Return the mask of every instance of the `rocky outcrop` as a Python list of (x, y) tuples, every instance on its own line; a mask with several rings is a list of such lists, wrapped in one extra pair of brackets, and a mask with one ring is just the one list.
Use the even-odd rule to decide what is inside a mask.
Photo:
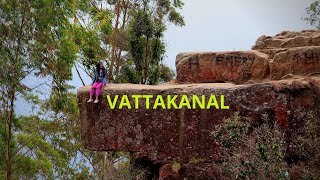
[[(220, 155), (219, 148), (215, 143), (211, 134), (216, 124), (223, 123), (224, 119), (230, 117), (236, 112), (251, 119), (253, 123), (259, 123), (262, 114), (266, 113), (271, 117), (275, 118), (278, 123), (291, 128), (297, 128), (295, 124), (303, 122), (306, 117), (308, 112), (312, 111), (320, 113), (320, 77), (310, 77), (309, 78), (285, 80), (273, 82), (244, 85), (222, 84), (195, 84), (181, 85), (177, 84), (171, 85), (154, 86), (123, 84), (110, 84), (104, 90), (103, 97), (100, 103), (96, 105), (91, 103), (87, 103), (89, 87), (80, 88), (78, 92), (79, 106), (81, 110), (81, 138), (85, 148), (97, 151), (126, 151), (131, 152), (132, 156), (136, 161), (145, 160), (152, 162), (155, 166), (162, 167), (160, 173), (170, 177), (175, 175), (170, 168), (173, 162), (180, 162), (183, 166), (184, 172), (204, 173), (203, 177), (207, 177), (214, 168), (220, 161)], [(147, 109), (143, 108), (137, 109), (117, 109), (111, 110), (105, 97), (106, 93), (111, 96), (118, 95), (146, 94), (157, 95), (187, 94), (204, 95), (208, 97), (212, 94), (218, 95), (225, 94), (225, 104), (229, 106), (230, 110), (220, 110), (214, 109), (204, 110), (198, 109), (194, 110), (186, 109), (179, 110), (157, 109)], [(204, 169), (189, 163), (194, 158), (204, 161), (200, 165), (206, 167)], [(139, 105), (141, 107), (146, 107), (142, 100)], [(188, 174), (180, 174), (181, 177)], [(130, 104), (135, 104), (132, 100)]]
[(319, 46), (320, 44), (320, 31), (318, 30), (306, 30), (301, 32), (285, 31), (280, 33), (273, 37), (269, 36), (262, 35), (262, 36), (258, 38), (255, 44), (252, 48), (254, 50), (269, 49), (290, 48), (298, 47), (313, 46)]
[(294, 76), (298, 77), (305, 76), (311, 76), (316, 74), (320, 74), (320, 46), (309, 46), (307, 47), (303, 47), (291, 48), (277, 51), (271, 54), (272, 59), (270, 59), (270, 80), (278, 80)]
[[(320, 116), (320, 77), (318, 73), (320, 69), (320, 46), (317, 42), (319, 31), (305, 31), (301, 32), (285, 32), (273, 37), (263, 37), (259, 38), (253, 50), (247, 51), (226, 52), (186, 53), (179, 54), (176, 61), (177, 71), (177, 82), (154, 86), (126, 84), (108, 84), (103, 90), (99, 104), (87, 103), (90, 86), (78, 89), (78, 103), (81, 116), (81, 139), (85, 148), (97, 151), (125, 151), (130, 152), (135, 163), (142, 165), (152, 171), (152, 175), (161, 179), (180, 179), (185, 177), (203, 179), (222, 178), (221, 161), (221, 153), (211, 134), (217, 124), (223, 123), (225, 119), (230, 117), (236, 112), (249, 118), (252, 124), (259, 124), (261, 120), (261, 114), (267, 114), (278, 124), (288, 128), (288, 132), (294, 132), (304, 123), (308, 112), (312, 111)], [(139, 101), (139, 109), (118, 108), (112, 109), (105, 95), (113, 98), (117, 95), (121, 96), (142, 95), (160, 95), (164, 97), (168, 95), (195, 95), (209, 97), (214, 94), (220, 101), (220, 95), (224, 95), (225, 105), (231, 107), (227, 109), (218, 109), (214, 108), (206, 109), (190, 109), (186, 108), (178, 109), (146, 109), (146, 101)], [(134, 99), (129, 99), (131, 106), (135, 105)], [(179, 164), (179, 168), (174, 168), (175, 164)], [(155, 99), (151, 99), (150, 104), (154, 103)], [(118, 101), (116, 107), (120, 106)], [(179, 97), (176, 101), (180, 101)]]
[(198, 83), (217, 82), (229, 82), (238, 84), (249, 83), (254, 83), (272, 80), (279, 80), (290, 77), (295, 76), (299, 77), (303, 76), (307, 76), (320, 73), (320, 31), (315, 31), (289, 32), (283, 32), (273, 37), (267, 36), (261, 36), (257, 41), (255, 46), (249, 51), (218, 52), (198, 53), (182, 53), (177, 56), (176, 60), (177, 78), (177, 82), (182, 83), (190, 83), (194, 82)]
[(320, 73), (320, 30), (307, 30), (309, 31), (295, 32), (285, 31), (273, 37), (267, 36), (261, 36), (256, 42), (256, 44), (251, 48), (267, 54), (270, 56), (268, 58), (270, 62), (270, 80), (277, 80), (287, 78), (294, 76), (308, 76)]
[(177, 81), (185, 83), (188, 82), (200, 83), (223, 82), (231, 82), (239, 84), (243, 83), (249, 80), (261, 81), (268, 78), (269, 72), (269, 64), (268, 55), (265, 54), (258, 51), (237, 51), (235, 52), (224, 52), (190, 53), (182, 53), (178, 55), (176, 60), (177, 74)]

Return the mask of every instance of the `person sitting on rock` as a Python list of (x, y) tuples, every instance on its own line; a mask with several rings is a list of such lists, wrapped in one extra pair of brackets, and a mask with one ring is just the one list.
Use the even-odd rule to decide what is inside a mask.
[(95, 92), (95, 96), (96, 98), (94, 102), (94, 103), (98, 103), (99, 102), (98, 98), (100, 94), (102, 86), (106, 86), (107, 79), (105, 78), (107, 77), (105, 69), (102, 62), (99, 62), (96, 66), (95, 75), (93, 80), (91, 89), (90, 90), (90, 99), (86, 102), (93, 102), (93, 100), (92, 98)]

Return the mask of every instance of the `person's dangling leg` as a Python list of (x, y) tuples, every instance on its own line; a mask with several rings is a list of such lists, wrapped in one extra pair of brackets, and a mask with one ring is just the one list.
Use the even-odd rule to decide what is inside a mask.
[(93, 99), (92, 98), (96, 88), (98, 84), (97, 82), (93, 84), (90, 90), (90, 97), (88, 101), (86, 102), (93, 102)]
[(99, 96), (101, 91), (102, 85), (102, 81), (98, 81), (96, 87), (96, 98), (94, 102), (94, 103), (98, 103), (99, 100), (98, 99)]

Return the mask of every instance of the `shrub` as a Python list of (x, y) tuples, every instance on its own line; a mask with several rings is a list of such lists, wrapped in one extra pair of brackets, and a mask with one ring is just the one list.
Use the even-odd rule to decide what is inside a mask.
[(232, 179), (288, 179), (287, 164), (284, 158), (285, 154), (284, 137), (283, 129), (275, 125), (271, 125), (268, 115), (262, 115), (262, 119), (263, 123), (257, 127), (252, 127), (248, 118), (241, 117), (238, 112), (235, 115), (225, 120), (225, 123), (216, 126), (215, 130), (213, 133), (216, 143), (221, 145), (223, 168), (224, 175), (229, 177)]

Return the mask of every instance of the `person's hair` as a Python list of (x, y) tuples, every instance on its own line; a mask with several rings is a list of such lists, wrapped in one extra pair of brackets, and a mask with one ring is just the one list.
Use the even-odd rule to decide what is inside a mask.
[[(96, 71), (99, 72), (100, 70), (100, 64), (104, 64), (102, 62), (98, 62), (96, 65)], [(105, 75), (105, 68), (103, 65), (102, 72), (103, 70), (103, 75)]]
[[(96, 70), (99, 71), (100, 71), (100, 64), (104, 64), (102, 62), (98, 62), (96, 65)], [(103, 65), (102, 71), (103, 70), (105, 69)]]

